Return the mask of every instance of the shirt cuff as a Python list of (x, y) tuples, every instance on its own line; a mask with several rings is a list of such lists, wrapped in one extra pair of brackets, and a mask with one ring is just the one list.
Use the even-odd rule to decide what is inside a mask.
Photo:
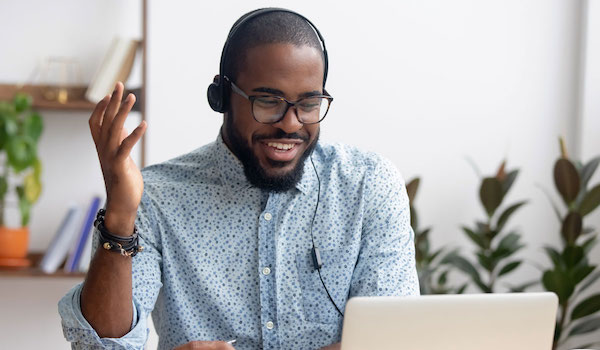
[(79, 284), (71, 289), (59, 302), (58, 307), (62, 322), (63, 333), (67, 341), (72, 342), (72, 349), (114, 349), (143, 350), (146, 341), (148, 337), (149, 330), (146, 323), (147, 316), (137, 310), (144, 310), (134, 298), (132, 302), (133, 312), (133, 317), (130, 330), (127, 334), (120, 338), (100, 338), (96, 332), (83, 316), (80, 307), (80, 295), (83, 284)]

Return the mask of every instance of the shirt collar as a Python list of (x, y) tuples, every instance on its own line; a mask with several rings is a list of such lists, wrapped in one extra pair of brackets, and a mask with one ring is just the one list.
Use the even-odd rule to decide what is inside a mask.
[(233, 191), (249, 188), (251, 185), (245, 175), (243, 165), (239, 159), (235, 156), (224, 142), (220, 131), (216, 140), (215, 152), (219, 173), (220, 171), (220, 179), (222, 184)]
[[(239, 159), (234, 155), (224, 141), (220, 131), (216, 140), (216, 147), (215, 151), (218, 167), (221, 177), (221, 183), (229, 189), (233, 191), (247, 189), (253, 187), (247, 179), (244, 170), (243, 165)], [(310, 158), (307, 158), (304, 163), (303, 175), (295, 187), (304, 194), (306, 194), (316, 187), (318, 182)], [(314, 164), (318, 167), (318, 162)]]

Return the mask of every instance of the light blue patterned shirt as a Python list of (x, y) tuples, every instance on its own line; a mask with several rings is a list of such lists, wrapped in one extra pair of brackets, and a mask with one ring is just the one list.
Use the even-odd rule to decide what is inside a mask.
[[(172, 160), (142, 170), (145, 188), (136, 223), (145, 250), (133, 258), (133, 302), (134, 316), (131, 331), (120, 339), (100, 338), (81, 314), (79, 303), (81, 284), (75, 287), (58, 303), (65, 337), (75, 348), (142, 349), (147, 338), (147, 317), (151, 313), (159, 338), (159, 349), (170, 349), (193, 340), (236, 340), (235, 349), (316, 349), (340, 341), (342, 320), (326, 293), (312, 262), (310, 227), (317, 199), (318, 182), (310, 160), (305, 161), (303, 176), (293, 190), (280, 193), (268, 193), (250, 185), (245, 176), (241, 162), (232, 154), (219, 136), (216, 141)], [(320, 201), (313, 229), (315, 245), (319, 248), (323, 263), (320, 274), (334, 301), (343, 312), (346, 302), (351, 296), (418, 295), (419, 289), (414, 258), (413, 232), (410, 226), (409, 203), (403, 179), (392, 163), (373, 153), (362, 152), (349, 146), (324, 144), (319, 142), (312, 157), (321, 181)]]

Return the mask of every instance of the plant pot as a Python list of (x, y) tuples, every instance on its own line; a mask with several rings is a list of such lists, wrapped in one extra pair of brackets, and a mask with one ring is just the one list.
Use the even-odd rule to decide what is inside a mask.
[(28, 227), (12, 228), (2, 226), (0, 229), (0, 265), (5, 266), (22, 266), (28, 260), (26, 259), (28, 249), (29, 233)]

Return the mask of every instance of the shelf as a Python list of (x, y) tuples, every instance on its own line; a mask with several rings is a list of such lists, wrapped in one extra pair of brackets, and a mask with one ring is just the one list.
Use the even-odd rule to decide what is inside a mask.
[(29, 277), (36, 278), (40, 277), (49, 278), (73, 278), (82, 279), (85, 277), (85, 273), (67, 273), (62, 270), (62, 266), (54, 273), (48, 274), (40, 270), (38, 266), (41, 259), (44, 253), (29, 253), (28, 258), (32, 263), (30, 267), (6, 267), (0, 266), (0, 278), (5, 277)]
[(46, 87), (34, 85), (29, 85), (21, 86), (13, 84), (0, 84), (0, 100), (11, 100), (17, 92), (23, 92), (33, 96), (33, 107), (37, 109), (48, 110), (70, 110), (93, 111), (95, 104), (86, 100), (84, 96), (86, 87), (69, 87), (69, 93), (70, 99), (65, 103), (61, 103), (57, 101), (50, 101), (45, 98), (43, 92)]
[[(57, 101), (49, 101), (44, 98), (43, 91), (46, 87), (42, 86), (30, 85), (21, 86), (8, 84), (0, 84), (0, 101), (5, 100), (10, 100), (19, 92), (23, 92), (32, 96), (33, 100), (33, 108), (41, 110), (62, 110), (85, 111), (93, 111), (95, 104), (85, 99), (84, 95), (87, 87), (69, 87), (69, 93), (71, 97), (66, 103), (61, 103)], [(142, 95), (141, 88), (125, 89), (124, 96), (131, 92), (136, 96), (136, 101), (131, 111), (141, 111)]]

